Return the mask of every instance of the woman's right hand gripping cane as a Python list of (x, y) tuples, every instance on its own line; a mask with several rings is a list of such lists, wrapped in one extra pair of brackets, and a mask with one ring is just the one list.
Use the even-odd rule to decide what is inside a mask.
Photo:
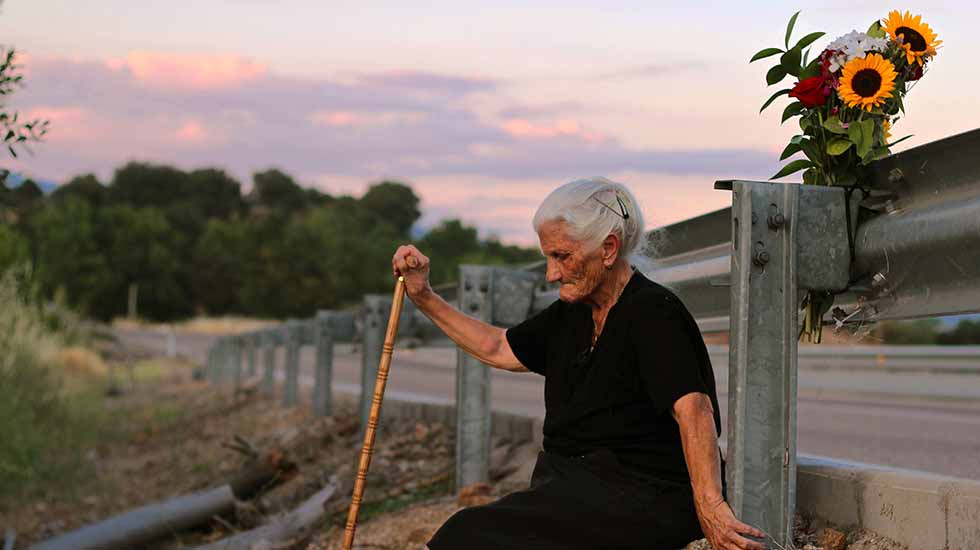
[(423, 254), (413, 245), (404, 245), (398, 247), (392, 259), (393, 273), (394, 277), (403, 276), (407, 295), (417, 304), (432, 291), (429, 281), (430, 261), (428, 257)]

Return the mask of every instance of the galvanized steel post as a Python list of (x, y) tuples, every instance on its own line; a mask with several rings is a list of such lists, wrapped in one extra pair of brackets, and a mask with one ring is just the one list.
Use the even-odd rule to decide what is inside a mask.
[(276, 340), (276, 333), (270, 329), (264, 329), (260, 334), (260, 340), (263, 345), (263, 355), (264, 373), (262, 387), (262, 391), (267, 395), (273, 395), (275, 386), (275, 371), (276, 349), (277, 345)]
[[(489, 481), (490, 440), (491, 432), (491, 389), (489, 368), (459, 348), (457, 352), (456, 393), (457, 421), (456, 426), (456, 474), (455, 481), (457, 490), (474, 483)], [(487, 323), (491, 323), (493, 316), (493, 268), (489, 266), (461, 265), (458, 292), (460, 310), (464, 313)]]
[(332, 390), (333, 332), (332, 321), (334, 316), (328, 311), (318, 311), (314, 321), (313, 341), (315, 348), (315, 366), (313, 396), (313, 416), (329, 416), (332, 412)]
[(249, 378), (254, 377), (257, 373), (257, 349), (259, 345), (259, 337), (258, 333), (254, 332), (246, 335), (242, 336), (247, 346), (247, 358), (248, 366), (247, 375)]
[(391, 296), (370, 294), (364, 296), (364, 307), (362, 347), (362, 367), (360, 405), (360, 434), (364, 432), (369, 418), (372, 398), (384, 342), (384, 335), (386, 328), (386, 321), (390, 313), (391, 305)]
[(229, 352), (234, 387), (236, 391), (242, 386), (242, 375), (243, 341), (241, 337), (237, 336), (230, 337), (230, 354)]
[(717, 183), (715, 188), (732, 190), (731, 320), (730, 337), (727, 467), (728, 501), (737, 517), (765, 531), (775, 544), (785, 548), (791, 544), (796, 486), (796, 428), (798, 316), (801, 288), (838, 289), (847, 285), (849, 260), (842, 189), (789, 184), (737, 181)]
[(283, 338), (285, 345), (285, 382), (283, 406), (288, 407), (296, 406), (298, 401), (299, 354), (302, 335), (302, 328), (301, 323), (295, 320), (290, 320), (284, 325), (283, 332)]

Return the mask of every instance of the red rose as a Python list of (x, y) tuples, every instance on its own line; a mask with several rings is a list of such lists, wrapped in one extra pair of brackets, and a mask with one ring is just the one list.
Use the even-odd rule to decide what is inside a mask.
[(788, 95), (798, 99), (805, 107), (810, 108), (822, 105), (826, 102), (827, 96), (825, 92), (825, 78), (822, 76), (814, 76), (801, 81), (797, 83)]

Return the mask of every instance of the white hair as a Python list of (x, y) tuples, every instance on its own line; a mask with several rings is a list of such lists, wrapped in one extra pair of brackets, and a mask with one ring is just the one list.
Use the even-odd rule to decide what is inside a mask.
[(591, 252), (599, 248), (604, 239), (610, 234), (616, 234), (621, 240), (620, 256), (630, 262), (640, 253), (644, 245), (644, 219), (634, 195), (622, 184), (599, 176), (569, 182), (552, 191), (538, 207), (532, 222), (535, 232), (539, 232), (542, 225), (549, 222), (562, 221), (566, 223), (570, 237), (584, 245), (587, 251)]

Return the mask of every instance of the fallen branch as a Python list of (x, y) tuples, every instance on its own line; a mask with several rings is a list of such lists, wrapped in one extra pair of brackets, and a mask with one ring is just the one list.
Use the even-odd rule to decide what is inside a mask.
[(336, 492), (334, 485), (329, 485), (308, 499), (298, 508), (256, 529), (238, 534), (228, 538), (198, 547), (194, 550), (236, 550), (252, 548), (258, 545), (269, 546), (288, 539), (307, 534), (312, 527), (325, 515), (324, 505), (331, 499)]

